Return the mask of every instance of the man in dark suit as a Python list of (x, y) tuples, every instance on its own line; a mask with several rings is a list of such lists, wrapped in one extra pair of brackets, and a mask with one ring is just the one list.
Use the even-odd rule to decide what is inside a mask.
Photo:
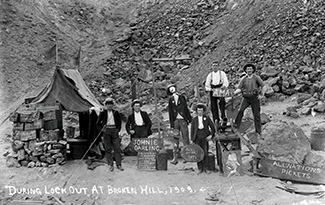
[(207, 161), (208, 157), (208, 147), (209, 149), (208, 141), (215, 136), (215, 128), (213, 123), (209, 116), (204, 114), (206, 110), (206, 106), (204, 104), (198, 103), (195, 108), (197, 115), (198, 116), (194, 117), (191, 123), (191, 140), (202, 148), (204, 152), (204, 156), (203, 160), (197, 163), (198, 169), (198, 173), (207, 172), (205, 173), (210, 173), (210, 171), (206, 169), (208, 165)]
[(122, 158), (120, 144), (119, 133), (121, 129), (121, 120), (120, 115), (118, 111), (113, 109), (114, 101), (112, 98), (107, 98), (104, 102), (106, 109), (105, 109), (101, 112), (99, 116), (96, 124), (99, 126), (103, 127), (103, 138), (107, 161), (109, 166), (109, 170), (112, 171), (114, 170), (113, 162), (112, 149), (114, 150), (114, 155), (116, 162), (117, 168), (122, 171), (124, 170), (122, 167), (121, 162)]
[[(168, 106), (169, 116), (170, 126), (171, 128), (179, 130), (181, 134), (182, 140), (184, 144), (185, 145), (183, 146), (191, 144), (189, 142), (189, 134), (188, 125), (191, 121), (192, 118), (190, 114), (185, 96), (176, 92), (176, 85), (172, 84), (167, 87), (167, 94), (170, 95), (169, 100)], [(175, 139), (176, 141), (173, 152), (173, 160), (170, 162), (174, 165), (178, 163), (179, 145), (179, 139)]]
[(147, 112), (141, 110), (142, 103), (139, 100), (135, 99), (132, 103), (133, 112), (128, 117), (127, 122), (125, 126), (127, 133), (131, 134), (131, 139), (136, 138), (146, 138), (150, 135), (152, 134), (151, 128), (152, 124), (152, 123), (147, 113)]

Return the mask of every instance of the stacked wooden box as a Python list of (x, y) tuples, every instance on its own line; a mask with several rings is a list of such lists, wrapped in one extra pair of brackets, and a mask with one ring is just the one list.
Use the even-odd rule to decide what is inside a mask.
[(46, 167), (53, 164), (64, 164), (66, 160), (66, 141), (63, 140), (64, 133), (62, 123), (62, 110), (59, 105), (51, 106), (46, 106), (37, 105), (33, 106), (22, 106), (15, 112), (10, 114), (10, 119), (13, 123), (13, 135), (12, 148), (13, 152), (7, 157), (7, 166), (16, 166), (41, 167), (39, 166)]

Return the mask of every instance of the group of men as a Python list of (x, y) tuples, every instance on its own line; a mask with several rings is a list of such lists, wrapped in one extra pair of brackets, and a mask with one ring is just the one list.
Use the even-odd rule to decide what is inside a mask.
[[(175, 143), (173, 151), (173, 158), (171, 163), (175, 165), (178, 163), (178, 158), (180, 151), (179, 144), (181, 140), (185, 146), (194, 143), (200, 146), (204, 152), (204, 156), (203, 160), (197, 163), (199, 173), (205, 172), (210, 173), (207, 168), (208, 146), (208, 141), (215, 138), (215, 129), (214, 122), (222, 126), (226, 125), (228, 120), (226, 116), (226, 103), (225, 98), (215, 94), (215, 89), (228, 89), (229, 83), (226, 73), (223, 71), (218, 62), (212, 62), (212, 71), (208, 74), (205, 84), (205, 90), (210, 94), (210, 105), (213, 121), (207, 113), (207, 105), (198, 102), (194, 109), (197, 115), (192, 119), (188, 106), (187, 100), (185, 96), (177, 91), (176, 85), (172, 84), (167, 87), (167, 93), (169, 96), (168, 107), (170, 128), (178, 130), (180, 133), (179, 138), (175, 138)], [(260, 77), (255, 74), (257, 68), (252, 64), (246, 64), (243, 68), (246, 74), (240, 81), (233, 95), (242, 94), (242, 101), (238, 113), (234, 122), (234, 127), (239, 128), (242, 120), (243, 114), (247, 107), (251, 106), (254, 118), (255, 130), (258, 135), (261, 135), (260, 99), (265, 95), (264, 84)], [(97, 124), (103, 127), (103, 139), (106, 156), (110, 171), (114, 170), (112, 153), (114, 153), (117, 168), (123, 172), (121, 162), (122, 158), (120, 144), (119, 133), (121, 129), (121, 119), (118, 111), (113, 109), (114, 102), (112, 98), (107, 98), (104, 103), (107, 107), (100, 114), (98, 118)], [(152, 134), (151, 129), (152, 123), (147, 113), (141, 110), (142, 103), (138, 100), (132, 101), (132, 114), (129, 115), (125, 126), (127, 132), (132, 138), (145, 138)]]

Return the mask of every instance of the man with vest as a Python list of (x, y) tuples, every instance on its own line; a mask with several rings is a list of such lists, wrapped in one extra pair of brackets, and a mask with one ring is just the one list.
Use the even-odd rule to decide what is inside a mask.
[(254, 118), (254, 120), (255, 130), (258, 135), (261, 135), (261, 124), (260, 109), (261, 111), (260, 101), (264, 96), (265, 92), (264, 85), (264, 83), (260, 77), (255, 74), (256, 70), (256, 67), (252, 64), (246, 64), (243, 69), (244, 70), (246, 74), (240, 81), (237, 89), (235, 90), (234, 95), (241, 93), (243, 98), (237, 115), (235, 121), (235, 127), (238, 128), (240, 127), (243, 115), (247, 107), (251, 106), (252, 111)]
[(122, 157), (120, 145), (119, 133), (121, 129), (121, 125), (122, 123), (119, 112), (118, 111), (113, 109), (114, 101), (112, 98), (107, 98), (104, 102), (104, 103), (106, 107), (100, 114), (97, 121), (97, 125), (103, 127), (103, 135), (104, 147), (106, 155), (106, 157), (109, 167), (110, 165), (109, 170), (112, 171), (114, 170), (113, 161), (112, 150), (114, 151), (114, 155), (117, 167), (120, 171), (124, 170), (121, 165)]
[(125, 127), (127, 132), (131, 135), (131, 139), (136, 138), (147, 138), (148, 136), (152, 134), (151, 127), (152, 127), (152, 123), (147, 113), (147, 112), (141, 110), (142, 103), (137, 99), (135, 99), (131, 104), (133, 112), (128, 117)]
[[(209, 73), (206, 79), (205, 86), (205, 90), (209, 92), (210, 94), (210, 104), (214, 123), (216, 121), (217, 121), (218, 125), (222, 120), (225, 125), (227, 122), (227, 120), (225, 112), (226, 107), (225, 109), (226, 104), (225, 99), (224, 97), (215, 96), (215, 89), (223, 89), (228, 87), (229, 86), (229, 82), (226, 74), (223, 70), (223, 67), (219, 66), (219, 62), (215, 61), (213, 62), (212, 63), (212, 72)], [(221, 115), (221, 121), (220, 118), (219, 113), (219, 109), (220, 108)], [(218, 102), (219, 100), (219, 107), (218, 109)]]
[[(190, 144), (189, 137), (189, 133), (188, 126), (192, 119), (190, 112), (188, 108), (187, 101), (184, 95), (180, 94), (176, 91), (176, 85), (172, 84), (167, 87), (167, 95), (170, 95), (169, 100), (168, 107), (170, 126), (171, 128), (179, 130), (181, 134), (182, 140), (184, 144), (184, 146)], [(179, 139), (175, 139), (176, 141), (173, 152), (173, 160), (170, 162), (175, 165), (178, 163), (179, 145)]]

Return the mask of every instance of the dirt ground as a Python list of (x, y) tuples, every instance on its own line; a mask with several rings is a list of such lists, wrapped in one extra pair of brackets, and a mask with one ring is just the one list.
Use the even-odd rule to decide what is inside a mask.
[[(138, 205), (146, 204), (151, 205), (155, 204), (159, 205), (172, 204), (178, 205), (203, 204), (266, 205), (325, 204), (325, 197), (321, 198), (311, 195), (307, 196), (289, 193), (275, 187), (288, 182), (277, 179), (256, 176), (246, 170), (244, 176), (226, 178), (219, 172), (197, 174), (197, 168), (196, 163), (179, 163), (175, 166), (168, 163), (168, 171), (138, 171), (136, 163), (136, 157), (125, 157), (122, 163), (125, 169), (123, 172), (116, 169), (110, 173), (107, 165), (99, 166), (93, 170), (88, 170), (85, 161), (75, 160), (68, 161), (65, 165), (48, 168), (6, 168), (5, 158), (1, 153), (0, 162), (0, 171), (1, 175), (0, 188), (1, 204), (73, 204)], [(262, 112), (267, 113), (273, 120), (280, 119), (291, 121), (301, 126), (309, 137), (311, 127), (325, 123), (324, 115), (309, 116), (292, 119), (282, 114), (287, 106), (296, 104), (293, 96), (282, 102), (270, 102), (262, 107)], [(5, 122), (0, 128), (1, 137), (11, 133), (11, 122)], [(10, 149), (10, 145), (6, 139), (1, 138), (0, 149), (2, 153)], [(217, 194), (219, 201), (210, 201), (205, 199)], [(247, 158), (243, 157), (244, 166), (248, 164)], [(310, 188), (321, 187), (314, 185), (304, 185)], [(187, 171), (192, 167), (196, 171)], [(243, 145), (243, 151), (248, 149)]]

